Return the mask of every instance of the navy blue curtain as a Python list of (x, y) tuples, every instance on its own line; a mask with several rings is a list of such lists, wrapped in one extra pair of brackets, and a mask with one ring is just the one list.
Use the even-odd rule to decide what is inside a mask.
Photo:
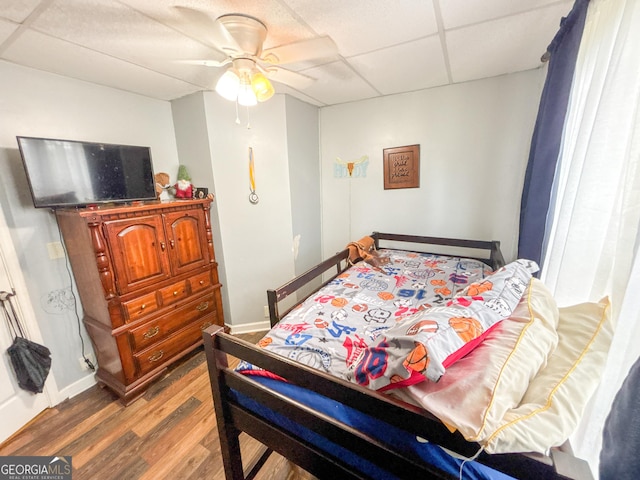
[(562, 134), (574, 70), (583, 30), (589, 0), (577, 0), (569, 14), (561, 20), (560, 28), (549, 46), (545, 55), (549, 58), (549, 64), (533, 135), (521, 201), (518, 257), (533, 260), (540, 265), (545, 249), (545, 233), (552, 193), (552, 186), (559, 154)]

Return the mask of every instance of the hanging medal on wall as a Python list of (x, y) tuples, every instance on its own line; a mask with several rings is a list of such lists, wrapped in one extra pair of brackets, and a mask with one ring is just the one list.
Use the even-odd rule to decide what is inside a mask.
[(254, 205), (258, 203), (259, 199), (258, 195), (256, 194), (255, 187), (254, 159), (252, 147), (249, 147), (249, 165), (250, 187), (250, 192), (249, 199), (250, 203), (254, 204)]

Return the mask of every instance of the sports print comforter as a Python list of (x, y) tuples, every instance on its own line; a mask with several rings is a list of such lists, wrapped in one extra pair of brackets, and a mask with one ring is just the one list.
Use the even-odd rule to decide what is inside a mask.
[[(381, 268), (375, 268), (363, 261), (352, 266), (301, 304), (284, 318), (260, 341), (259, 345), (273, 352), (342, 378), (348, 378), (349, 372), (365, 348), (373, 344), (380, 334), (407, 316), (427, 308), (446, 305), (451, 298), (471, 283), (480, 281), (492, 272), (491, 268), (480, 261), (463, 258), (386, 249), (382, 249), (377, 252), (388, 260)], [(246, 373), (268, 374), (242, 361), (237, 369)]]

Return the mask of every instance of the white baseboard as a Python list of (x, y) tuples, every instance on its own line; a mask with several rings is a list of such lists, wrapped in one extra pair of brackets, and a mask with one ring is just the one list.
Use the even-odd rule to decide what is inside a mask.
[(96, 384), (95, 375), (92, 373), (77, 381), (59, 391), (59, 397), (60, 401), (70, 398), (72, 398), (90, 388)]
[(265, 321), (235, 325), (228, 325), (231, 334), (244, 334), (257, 332), (262, 331), (270, 330), (271, 326), (269, 320), (265, 320)]
[[(57, 397), (57, 404), (67, 399), (72, 398), (90, 388), (96, 384), (95, 375), (91, 374), (84, 377), (59, 391)], [(269, 330), (271, 327), (269, 319), (264, 321), (237, 325), (228, 325), (231, 334), (245, 334)]]

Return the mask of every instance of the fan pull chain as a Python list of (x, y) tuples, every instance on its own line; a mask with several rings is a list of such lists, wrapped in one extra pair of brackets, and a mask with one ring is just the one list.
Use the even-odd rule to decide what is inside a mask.
[(238, 125), (240, 125), (239, 112), (238, 102), (236, 98), (235, 106), (236, 108), (236, 118), (235, 123)]

